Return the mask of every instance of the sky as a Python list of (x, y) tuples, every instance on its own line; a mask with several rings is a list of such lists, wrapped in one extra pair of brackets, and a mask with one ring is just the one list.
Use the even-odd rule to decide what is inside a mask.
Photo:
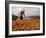
[(36, 7), (18, 7), (12, 6), (12, 14), (18, 16), (20, 16), (20, 12), (23, 8), (25, 11), (25, 16), (40, 16), (40, 8)]

